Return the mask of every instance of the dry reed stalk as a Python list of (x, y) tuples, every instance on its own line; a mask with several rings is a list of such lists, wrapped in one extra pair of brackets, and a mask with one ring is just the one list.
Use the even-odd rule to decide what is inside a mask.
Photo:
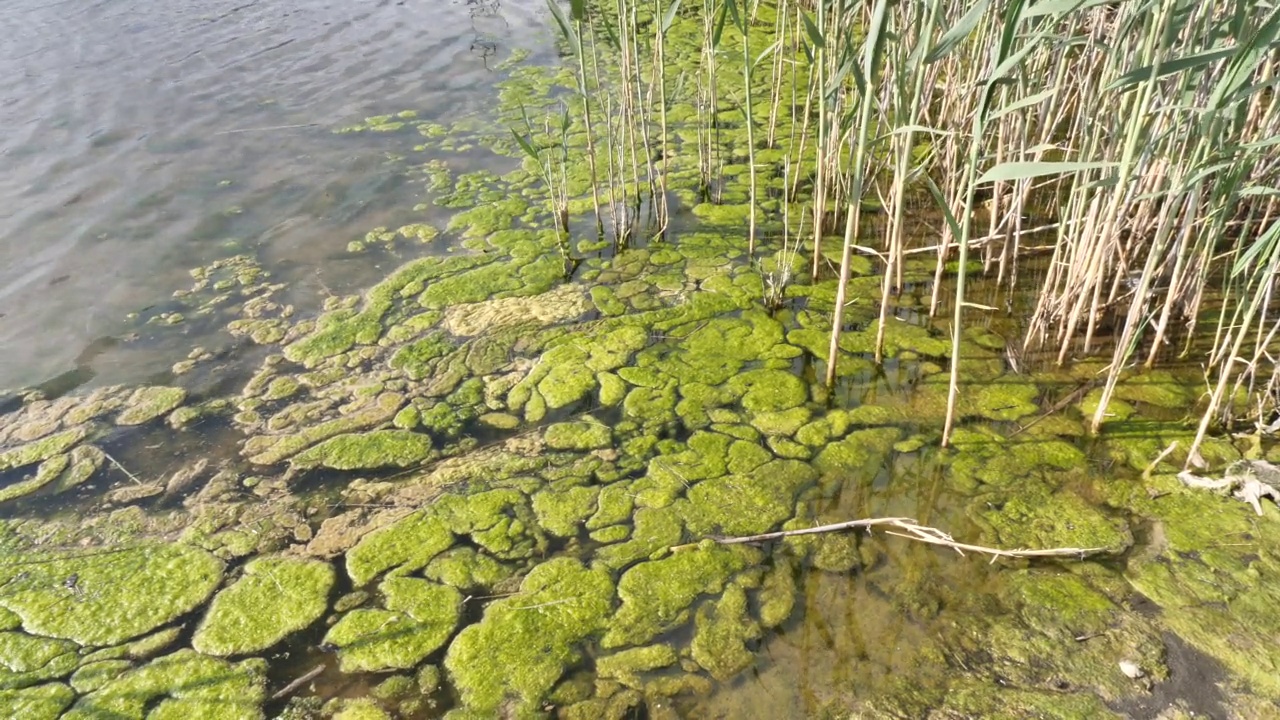
[[(798, 536), (836, 532), (845, 530), (884, 527), (893, 528), (886, 533), (914, 541), (949, 548), (963, 556), (966, 551), (991, 556), (993, 562), (999, 558), (1073, 557), (1080, 559), (1094, 555), (1115, 553), (1111, 548), (1080, 548), (1068, 547), (1041, 549), (1003, 549), (958, 542), (947, 533), (938, 529), (918, 524), (914, 519), (899, 517), (887, 517), (849, 521), (800, 529), (781, 531), (738, 537), (712, 537), (707, 539), (721, 545), (747, 544)], [(699, 542), (670, 547), (672, 553), (699, 547)]]

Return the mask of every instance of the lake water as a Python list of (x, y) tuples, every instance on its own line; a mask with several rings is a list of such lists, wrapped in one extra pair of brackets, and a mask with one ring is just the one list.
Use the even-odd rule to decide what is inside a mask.
[(80, 367), (78, 379), (99, 383), (139, 381), (164, 370), (200, 337), (138, 353), (116, 339), (128, 331), (121, 319), (189, 285), (188, 269), (240, 250), (253, 250), (279, 274), (299, 284), (298, 304), (318, 303), (326, 290), (365, 286), (377, 273), (369, 258), (344, 255), (346, 243), (373, 227), (406, 219), (418, 190), (386, 163), (386, 138), (335, 136), (331, 130), (371, 115), (413, 108), (423, 117), (451, 117), (477, 109), (492, 90), (493, 66), (515, 48), (550, 54), (544, 4), (532, 0), (331, 2), (220, 0), (170, 3), (15, 0), (0, 12), (0, 193), (0, 389), (33, 385)]

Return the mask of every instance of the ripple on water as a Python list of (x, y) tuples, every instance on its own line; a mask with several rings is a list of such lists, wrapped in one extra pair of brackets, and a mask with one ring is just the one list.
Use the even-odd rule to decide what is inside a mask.
[[(225, 239), (235, 238), (313, 271), (370, 225), (414, 205), (382, 165), (386, 139), (335, 139), (327, 130), (363, 116), (406, 109), (455, 115), (477, 107), (492, 85), (492, 54), (547, 43), (541, 2), (518, 0), (484, 6), (413, 1), (367, 3), (223, 0), (195, 4), (105, 0), (82, 3), (18, 0), (0, 7), (0, 156), (0, 346), (0, 387), (33, 384), (68, 370), (89, 341), (115, 333), (122, 315), (162, 300), (185, 283), (186, 270), (226, 253)], [(381, 192), (360, 199), (358, 212), (316, 213), (315, 200), (336, 188), (358, 193), (371, 185)], [(103, 358), (95, 368), (102, 380), (136, 381), (174, 358), (157, 359), (153, 369)], [(329, 282), (343, 271), (334, 266)]]

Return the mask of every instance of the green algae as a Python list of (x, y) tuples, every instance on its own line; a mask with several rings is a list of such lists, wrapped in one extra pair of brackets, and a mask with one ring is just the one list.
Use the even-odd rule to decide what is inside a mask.
[(618, 595), (622, 602), (601, 642), (604, 648), (615, 648), (642, 644), (664, 632), (687, 622), (690, 606), (699, 595), (721, 592), (731, 575), (745, 567), (745, 556), (732, 548), (712, 545), (699, 547), (674, 554), (667, 558), (641, 563), (627, 570), (618, 581)]
[(77, 427), (4, 451), (0, 453), (0, 471), (23, 467), (50, 459), (65, 452), (85, 438), (86, 430), (82, 427)]
[(619, 570), (634, 562), (648, 558), (680, 543), (684, 533), (683, 523), (676, 506), (661, 508), (641, 508), (634, 513), (634, 529), (629, 533), (630, 538), (625, 542), (596, 550), (594, 562), (612, 570)]
[(536, 566), (525, 578), (517, 595), (492, 602), (486, 609), (481, 621), (463, 629), (450, 646), (444, 663), (467, 711), (491, 715), (504, 706), (519, 714), (529, 714), (537, 709), (568, 666), (580, 657), (574, 646), (604, 627), (610, 613), (614, 588), (607, 572), (588, 569), (572, 558), (558, 557)]
[(346, 352), (358, 344), (367, 345), (377, 342), (384, 332), (383, 321), (398, 299), (420, 292), (423, 285), (428, 281), (492, 262), (492, 258), (477, 256), (456, 256), (444, 258), (427, 257), (406, 263), (381, 282), (365, 293), (361, 310), (354, 310), (355, 301), (331, 310), (320, 317), (310, 332), (284, 346), (283, 353), (288, 360), (312, 369), (325, 360)]
[(381, 573), (394, 569), (401, 573), (412, 572), (425, 566), (437, 555), (443, 552), (453, 545), (454, 537), (445, 523), (427, 511), (418, 511), (387, 527), (375, 531), (365, 536), (346, 554), (346, 569), (355, 586), (364, 585)]
[(443, 332), (433, 332), (426, 337), (399, 348), (389, 360), (389, 366), (400, 371), (413, 380), (420, 380), (428, 376), (435, 366), (435, 361), (449, 354), (455, 347)]
[(126, 409), (116, 417), (116, 424), (128, 426), (144, 424), (170, 412), (179, 406), (186, 398), (186, 391), (181, 387), (140, 387), (125, 402)]
[(0, 633), (0, 689), (16, 689), (67, 676), (79, 664), (78, 646), (73, 642), (35, 636), (20, 632), (6, 631)]
[(612, 288), (602, 285), (597, 285), (591, 289), (590, 294), (592, 301), (600, 312), (607, 316), (617, 316), (625, 314), (627, 310), (626, 304), (618, 300)]
[(994, 432), (960, 427), (953, 437), (953, 445), (958, 452), (951, 464), (952, 481), (969, 490), (982, 484), (1016, 489), (1029, 480), (1043, 480), (1049, 482), (1062, 475), (1063, 471), (1079, 470), (1087, 465), (1084, 453), (1073, 444), (1059, 439), (1030, 436), (1007, 439)]
[(801, 379), (787, 371), (762, 369), (749, 371), (736, 375), (726, 384), (726, 388), (736, 397), (740, 397), (743, 407), (749, 412), (755, 414), (778, 412), (790, 410), (804, 403), (808, 398), (808, 387)]
[(596, 530), (627, 521), (632, 517), (634, 505), (634, 498), (628, 483), (615, 483), (601, 488), (597, 501), (597, 510), (586, 522), (585, 527), (589, 530)]
[(0, 690), (0, 714), (16, 720), (56, 720), (75, 699), (75, 691), (63, 684), (52, 683), (23, 689), (9, 690)]
[(101, 649), (88, 654), (84, 658), (85, 663), (103, 660), (115, 660), (119, 659), (144, 660), (153, 658), (173, 645), (181, 633), (181, 627), (169, 627), (125, 644)]
[(580, 422), (569, 422), (552, 424), (545, 429), (544, 438), (548, 447), (558, 450), (577, 450), (582, 451), (609, 447), (612, 443), (612, 434), (609, 427), (599, 422), (584, 421)]
[(780, 626), (790, 617), (794, 608), (798, 589), (795, 578), (795, 569), (788, 554), (774, 554), (773, 564), (764, 575), (758, 594), (759, 609), (759, 622), (763, 628), (770, 629)]
[(902, 434), (895, 428), (873, 428), (854, 431), (842, 440), (827, 445), (814, 459), (813, 465), (822, 473), (833, 473), (865, 470), (874, 464), (879, 464)]
[(70, 465), (69, 455), (56, 455), (41, 463), (36, 472), (31, 478), (0, 488), (0, 503), (17, 499), (33, 493), (56, 480)]
[(421, 462), (432, 454), (433, 444), (430, 437), (421, 433), (398, 430), (378, 430), (365, 433), (353, 433), (337, 435), (295, 455), (290, 462), (296, 468), (324, 467), (342, 470), (367, 469), (386, 467), (407, 467)]
[(748, 617), (746, 592), (739, 585), (730, 585), (719, 600), (713, 603), (709, 601), (700, 606), (695, 618), (695, 634), (690, 647), (693, 659), (719, 681), (726, 681), (743, 671), (755, 663), (755, 655), (745, 644), (759, 638), (762, 634), (759, 625)]
[(343, 672), (366, 672), (412, 668), (444, 644), (453, 633), (461, 613), (462, 597), (457, 589), (416, 578), (389, 577), (379, 586), (386, 609), (355, 609), (343, 616), (327, 633), (324, 642), (338, 647), (339, 666)]
[(1280, 686), (1273, 669), (1280, 660), (1280, 654), (1273, 640), (1280, 627), (1273, 609), (1280, 596), (1270, 578), (1274, 576), (1280, 540), (1270, 522), (1255, 517), (1247, 505), (1209, 493), (1180, 489), (1152, 501), (1145, 493), (1134, 493), (1135, 508), (1154, 519), (1157, 541), (1131, 559), (1124, 575), (1133, 587), (1161, 607), (1160, 622), (1199, 650), (1217, 659), (1236, 677), (1243, 680), (1250, 692), (1274, 701), (1280, 698)]
[(463, 590), (491, 587), (511, 576), (514, 571), (512, 567), (472, 548), (466, 547), (458, 547), (450, 550), (434, 558), (425, 568), (423, 574), (429, 579)]
[(335, 574), (329, 563), (280, 556), (270, 557), (262, 556), (248, 562), (239, 580), (215, 596), (204, 619), (192, 639), (192, 646), (201, 653), (219, 656), (253, 654), (270, 648), (290, 634), (306, 628), (324, 613)]
[(684, 511), (685, 524), (695, 536), (716, 534), (743, 535), (764, 533), (793, 515), (796, 495), (816, 480), (817, 474), (811, 466), (805, 463), (788, 460), (776, 460), (760, 466), (744, 475), (731, 475), (700, 482), (687, 492), (689, 504)]
[(265, 716), (260, 707), (265, 698), (264, 664), (256, 660), (236, 664), (200, 655), (190, 650), (182, 650), (121, 674), (95, 691), (81, 697), (62, 717), (66, 720), (100, 720), (104, 718), (124, 720), (182, 720), (193, 718), (212, 720), (259, 720)]
[[(203, 550), (176, 544), (155, 544), (76, 556), (13, 558), (14, 562), (0, 565), (0, 581), (10, 588), (0, 596), (0, 604), (22, 617), (24, 630), (49, 637), (70, 639), (82, 645), (102, 646), (117, 644), (146, 633), (200, 606), (213, 592), (222, 579), (223, 563)], [(75, 592), (67, 588), (68, 579), (74, 577)]]
[(670, 644), (658, 644), (651, 646), (632, 648), (596, 659), (596, 669), (598, 677), (615, 679), (627, 686), (638, 689), (643, 688), (639, 674), (674, 665), (679, 658)]
[(333, 720), (391, 720), (392, 716), (381, 707), (373, 700), (367, 698), (343, 699), (337, 710), (332, 716)]
[[(811, 411), (804, 407), (796, 407), (788, 410), (775, 412), (759, 412), (752, 415), (749, 420), (751, 426), (772, 440), (774, 436), (789, 436), (793, 435), (808, 422), (811, 416)], [(800, 452), (808, 453), (807, 449)]]
[(531, 496), (532, 507), (537, 516), (539, 524), (550, 534), (564, 538), (576, 536), (586, 520), (596, 512), (597, 497), (600, 491), (599, 487), (591, 486), (576, 486), (561, 488), (552, 486), (540, 491)]
[(536, 517), (525, 495), (516, 490), (499, 489), (466, 496), (449, 495), (439, 499), (433, 509), (449, 530), (460, 535), (469, 535), (480, 548), (501, 559), (520, 559), (529, 557), (546, 545), (546, 539), (539, 529)]
[(1032, 486), (1019, 488), (1016, 493), (1004, 499), (984, 498), (977, 503), (977, 518), (989, 528), (994, 540), (1006, 548), (1059, 548), (1066, 547), (1098, 549), (1117, 554), (1133, 544), (1133, 536), (1123, 519), (1109, 517), (1070, 490), (1050, 491)]
[(368, 405), (335, 419), (310, 425), (296, 433), (277, 435), (263, 435), (251, 437), (246, 441), (242, 453), (253, 463), (259, 465), (273, 465), (284, 461), (320, 442), (339, 435), (348, 434), (392, 420), (404, 404), (404, 396), (394, 392), (383, 392)]
[(134, 663), (123, 659), (112, 659), (84, 663), (72, 675), (69, 682), (78, 694), (86, 694), (100, 689), (108, 683), (134, 667)]

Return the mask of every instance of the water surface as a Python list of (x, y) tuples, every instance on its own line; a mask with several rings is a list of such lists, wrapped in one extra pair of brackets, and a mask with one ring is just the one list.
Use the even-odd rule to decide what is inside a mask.
[(134, 354), (109, 339), (123, 333), (122, 317), (162, 301), (190, 283), (186, 270), (240, 250), (253, 250), (285, 278), (306, 283), (298, 303), (316, 302), (327, 292), (367, 285), (376, 274), (368, 259), (345, 256), (346, 243), (374, 226), (407, 220), (417, 190), (386, 162), (386, 137), (335, 136), (331, 130), (370, 115), (413, 109), (423, 117), (448, 118), (476, 110), (490, 94), (494, 65), (517, 47), (548, 52), (542, 4), (528, 0), (441, 3), (406, 0), (363, 3), (231, 0), (184, 2), (14, 0), (0, 12), (0, 191), (0, 370), (0, 388), (33, 385), (82, 365), (80, 376), (98, 383), (148, 379), (186, 353), (179, 345)]

